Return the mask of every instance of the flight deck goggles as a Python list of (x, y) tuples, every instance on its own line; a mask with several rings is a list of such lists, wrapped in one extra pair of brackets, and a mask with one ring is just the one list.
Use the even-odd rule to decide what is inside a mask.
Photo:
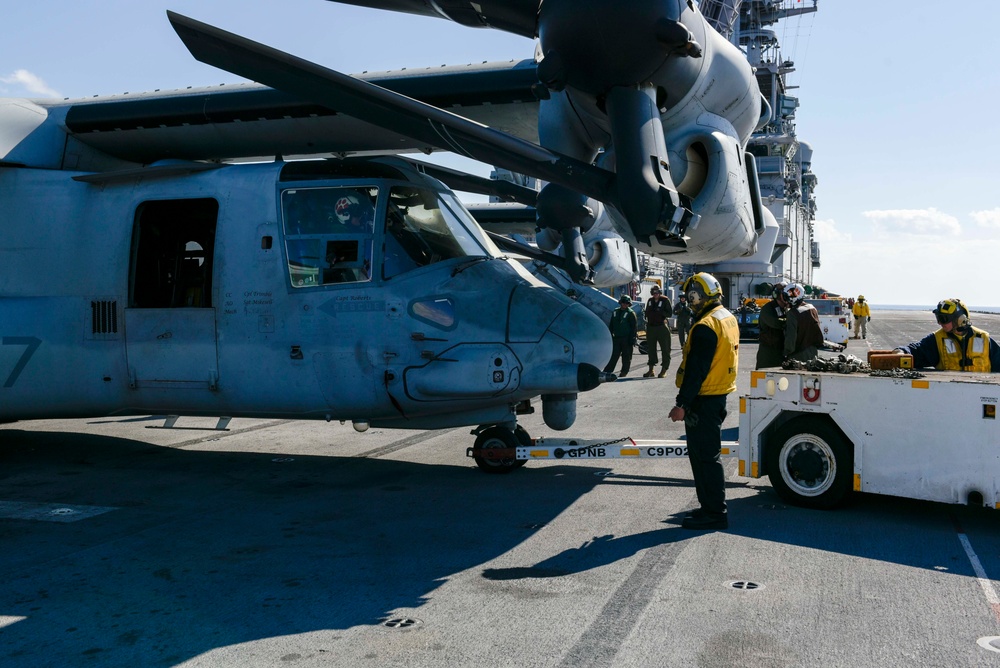
[(950, 322), (954, 322), (965, 310), (956, 300), (941, 300), (938, 304), (934, 311), (935, 316), (937, 323), (942, 325)]

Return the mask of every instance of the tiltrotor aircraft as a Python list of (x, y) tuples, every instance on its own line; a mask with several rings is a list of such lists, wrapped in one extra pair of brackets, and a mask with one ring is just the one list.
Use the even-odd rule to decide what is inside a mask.
[[(702, 151), (695, 181), (726, 196), (713, 195), (714, 211), (672, 205), (685, 199), (670, 187), (665, 158), (618, 174), (607, 167), (632, 163), (637, 142), (612, 121), (615, 142), (604, 147), (600, 167), (431, 106), (459, 107), (489, 124), (529, 135), (539, 88), (534, 66), (465, 68), (428, 77), (373, 75), (379, 86), (337, 73), (173, 14), (174, 27), (196, 55), (279, 88), (252, 85), (72, 100), (0, 99), (0, 203), (4, 244), (0, 248), (0, 420), (141, 414), (353, 420), (355, 426), (437, 428), (477, 424), (477, 453), (528, 442), (515, 417), (540, 396), (546, 426), (566, 430), (575, 420), (576, 396), (612, 378), (599, 371), (611, 353), (605, 322), (568, 296), (539, 282), (496, 244), (555, 263), (582, 280), (590, 270), (575, 229), (581, 208), (594, 218), (608, 215), (630, 240), (720, 259), (754, 235), (752, 220), (742, 234), (727, 229), (695, 249), (690, 240), (723, 210), (735, 221), (751, 209), (745, 164), (734, 174), (726, 153), (704, 152), (709, 138), (728, 137), (710, 110), (694, 115), (690, 157)], [(485, 233), (444, 182), (537, 208), (539, 220), (570, 248), (562, 257), (510, 243)], [(548, 182), (541, 193), (506, 182), (493, 182), (395, 157), (345, 156), (448, 148)], [(647, 224), (638, 192), (647, 187), (656, 192), (657, 223), (642, 235)], [(508, 471), (523, 462), (477, 455), (484, 470)], [(696, 97), (714, 103), (726, 81), (718, 78)], [(629, 130), (658, 137), (656, 119)], [(694, 40), (680, 55), (668, 50), (667, 60), (692, 59)], [(593, 103), (618, 118), (606, 94)], [(564, 104), (581, 110), (566, 84)], [(303, 155), (339, 156), (316, 160), (284, 160)], [(624, 184), (638, 175), (644, 186)], [(546, 111), (533, 124), (544, 127)]]

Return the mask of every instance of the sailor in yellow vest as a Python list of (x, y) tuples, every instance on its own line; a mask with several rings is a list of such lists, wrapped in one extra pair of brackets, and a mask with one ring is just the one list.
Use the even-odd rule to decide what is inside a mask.
[(859, 295), (857, 302), (852, 306), (852, 312), (855, 320), (854, 325), (854, 339), (858, 339), (859, 329), (863, 338), (866, 338), (867, 330), (867, 322), (871, 319), (869, 306), (865, 299), (864, 295)]
[(720, 304), (722, 293), (721, 286), (711, 274), (701, 272), (687, 279), (682, 289), (692, 310), (694, 320), (683, 348), (682, 361), (677, 373), (676, 384), (679, 389), (675, 406), (668, 415), (673, 422), (684, 420), (688, 447), (688, 455), (694, 479), (699, 508), (688, 514), (681, 523), (683, 528), (707, 530), (728, 528), (727, 509), (725, 499), (725, 475), (721, 460), (721, 426), (727, 414), (726, 405), (727, 395), (735, 391), (738, 362), (739, 329), (736, 318)]
[(941, 300), (933, 311), (940, 328), (919, 341), (900, 347), (895, 351), (912, 354), (915, 368), (933, 367), (939, 370), (981, 372), (1000, 371), (1000, 345), (985, 331), (972, 326), (968, 309), (959, 299)]

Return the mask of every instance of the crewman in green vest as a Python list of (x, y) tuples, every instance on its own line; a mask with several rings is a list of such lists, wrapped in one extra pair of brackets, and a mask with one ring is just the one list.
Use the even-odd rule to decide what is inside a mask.
[(637, 341), (637, 317), (632, 308), (632, 301), (629, 295), (623, 294), (619, 300), (619, 308), (612, 312), (609, 327), (612, 337), (612, 356), (604, 369), (604, 373), (613, 373), (620, 357), (622, 361), (622, 368), (618, 376), (623, 377), (628, 374), (634, 348)]

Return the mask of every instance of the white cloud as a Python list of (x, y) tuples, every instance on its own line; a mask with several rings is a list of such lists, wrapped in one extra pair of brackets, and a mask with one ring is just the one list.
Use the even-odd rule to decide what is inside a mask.
[(995, 271), (996, 257), (1000, 256), (1000, 239), (983, 239), (953, 238), (944, 243), (929, 243), (925, 237), (900, 234), (891, 239), (866, 238), (862, 240), (829, 242), (821, 244), (821, 267), (816, 270), (815, 282), (832, 291), (847, 295), (864, 294), (873, 305), (904, 304), (932, 305), (943, 298), (957, 296), (971, 306), (1000, 306), (1000, 296), (995, 289)]
[(837, 243), (841, 242), (848, 243), (852, 242), (852, 234), (841, 231), (834, 220), (815, 219), (813, 224), (815, 237), (819, 243)]
[(926, 235), (960, 235), (962, 230), (957, 218), (933, 208), (925, 209), (876, 210), (863, 212), (862, 215), (875, 223), (876, 232), (891, 234)]
[(8, 76), (0, 76), (0, 82), (22, 86), (25, 89), (32, 94), (47, 97), (62, 97), (58, 92), (51, 88), (38, 76), (24, 69), (20, 69)]
[(971, 212), (970, 215), (973, 219), (980, 227), (991, 228), (1000, 228), (1000, 208), (994, 208), (996, 209)]

